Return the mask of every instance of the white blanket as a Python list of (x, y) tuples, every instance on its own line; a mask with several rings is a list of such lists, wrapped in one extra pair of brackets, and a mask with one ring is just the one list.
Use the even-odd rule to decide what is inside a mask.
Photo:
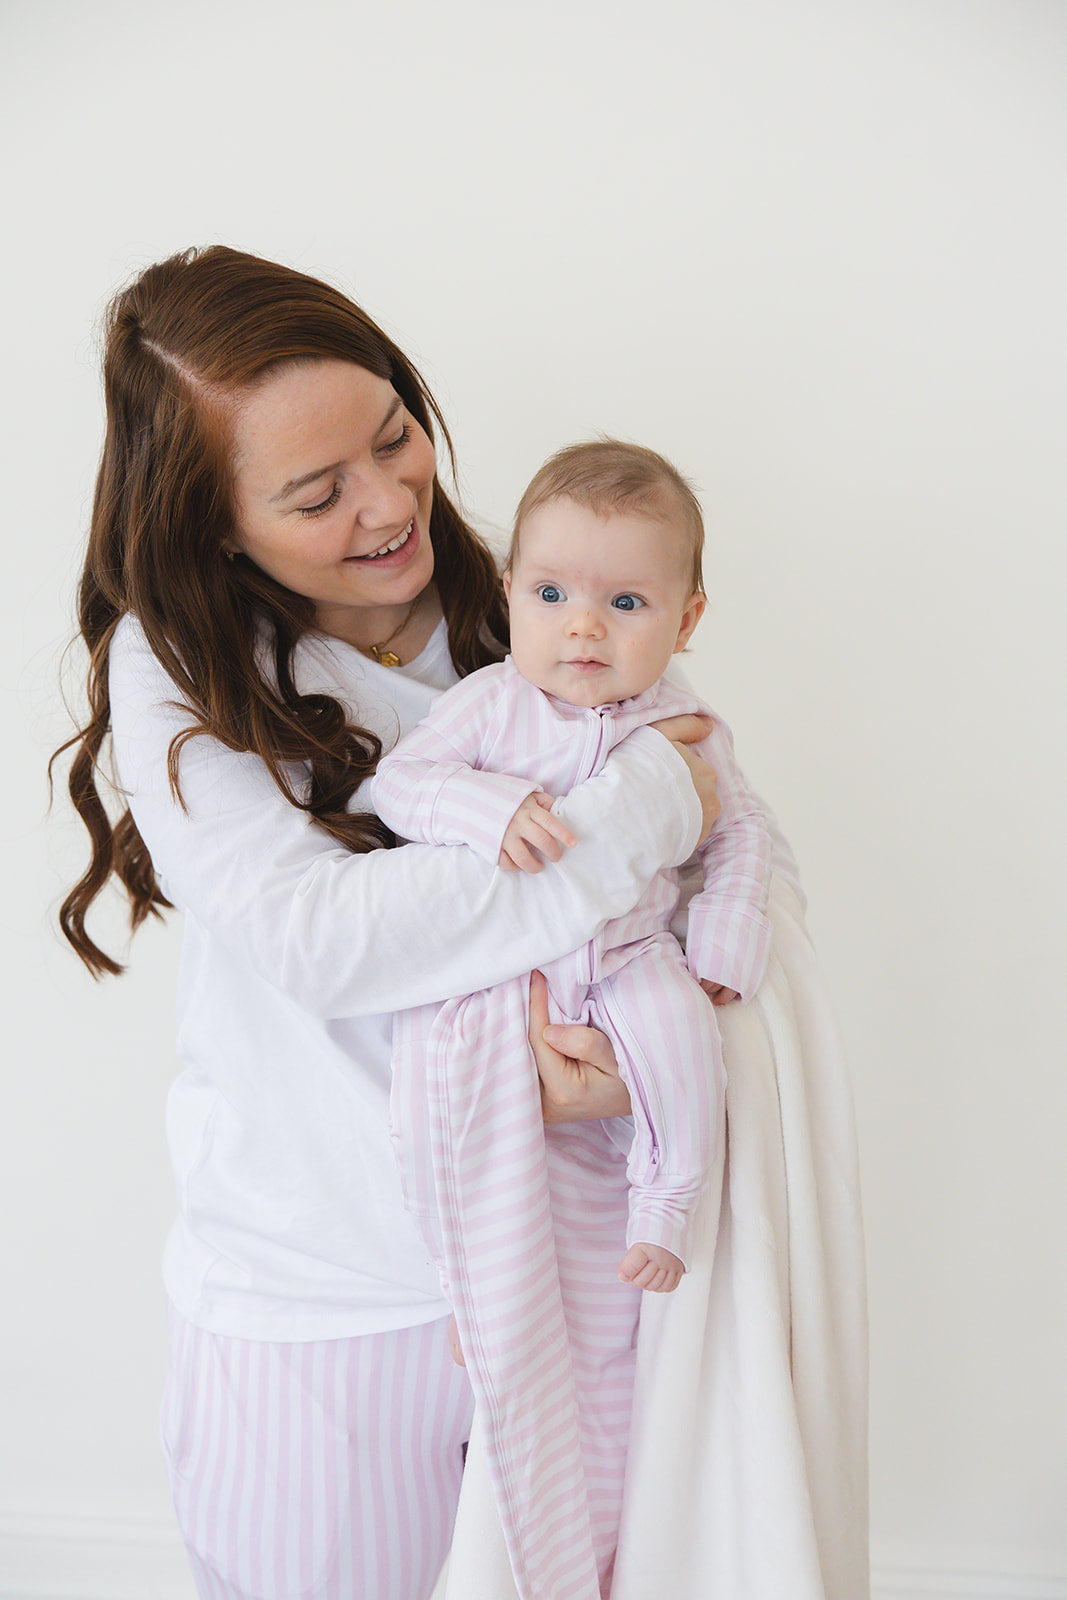
[[(692, 1269), (673, 1295), (643, 1297), (634, 1420), (627, 1470), (627, 1489), (610, 1600), (863, 1600), (868, 1594), (866, 1426), (867, 1349), (864, 1257), (851, 1092), (843, 1053), (796, 897), (778, 880), (772, 900), (773, 953), (766, 981), (754, 1002), (719, 1009), (727, 1070), (727, 1151), (717, 1240), (699, 1228)], [(514, 1600), (515, 1594), (475, 1422), (450, 1561), (436, 1593), (445, 1600)]]

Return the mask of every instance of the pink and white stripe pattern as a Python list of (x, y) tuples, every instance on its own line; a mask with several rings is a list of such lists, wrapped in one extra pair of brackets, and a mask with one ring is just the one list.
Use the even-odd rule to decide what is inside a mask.
[[(504, 832), (522, 799), (537, 788), (560, 798), (601, 768), (611, 749), (635, 729), (666, 717), (697, 711), (714, 718), (713, 732), (694, 747), (717, 773), (721, 814), (699, 852), (704, 868), (704, 888), (691, 900), (686, 948), (693, 975), (728, 986), (747, 1000), (757, 991), (766, 968), (769, 940), (767, 909), (771, 871), (771, 843), (765, 813), (736, 765), (730, 729), (690, 692), (662, 678), (651, 690), (624, 702), (592, 709), (573, 706), (546, 694), (522, 679), (510, 659), (472, 674), (440, 696), (429, 713), (379, 765), (370, 791), (373, 808), (401, 838), (439, 844), (465, 844), (496, 866)], [(662, 927), (662, 905), (641, 903), (631, 914), (632, 926), (612, 933), (611, 944), (626, 944)]]
[(162, 1436), (177, 1517), (203, 1600), (428, 1600), (450, 1544), (473, 1405), (468, 1379), (450, 1358), (444, 1322), (347, 1339), (302, 1343), (273, 1343), (224, 1337), (196, 1328), (170, 1310), (170, 1364), (162, 1414)]
[[(608, 1590), (624, 1482), (638, 1294), (619, 1283), (616, 1270), (627, 1241), (660, 1242), (686, 1257), (691, 1214), (705, 1182), (705, 1158), (721, 1129), (722, 1067), (713, 1010), (693, 983), (675, 940), (662, 935), (594, 964), (591, 948), (546, 967), (552, 1017), (590, 1022), (611, 1036), (636, 1105), (653, 1108), (626, 1166), (599, 1124), (543, 1130), (539, 1086), (527, 1043), (528, 989), (524, 979), (396, 1020), (393, 1064), (402, 1182), (439, 1261), (485, 1424), (487, 1453), (518, 1591), (523, 1600), (591, 1600)], [(676, 1068), (656, 1087), (649, 1062), (665, 1051)], [(676, 1082), (701, 1085), (690, 1104), (672, 1094)]]
[[(397, 1017), (394, 1028), (392, 1119), (404, 1192), (440, 1262), (485, 1424), (487, 1455), (520, 1600), (595, 1600), (608, 1589), (620, 1505), (629, 1410), (627, 1379), (601, 1405), (602, 1372), (629, 1373), (635, 1332), (633, 1301), (624, 1307), (609, 1279), (628, 1241), (661, 1244), (686, 1260), (691, 1217), (721, 1130), (722, 1064), (714, 1015), (667, 930), (678, 894), (676, 877), (665, 872), (634, 912), (607, 925), (598, 941), (546, 968), (554, 1020), (589, 1021), (609, 1033), (632, 1096), (637, 1132), (627, 1169), (631, 1187), (628, 1229), (611, 1156), (582, 1129), (544, 1139), (537, 1079), (527, 1042), (527, 980)], [(634, 728), (695, 705), (665, 682), (630, 702), (589, 710), (554, 700), (530, 685), (506, 661), (458, 684), (378, 769), (373, 804), (398, 833), (430, 842), (466, 842), (495, 863), (504, 830), (522, 796), (537, 787), (559, 797), (599, 769), (614, 744)], [(693, 973), (750, 994), (766, 964), (770, 845), (765, 819), (734, 766), (728, 731), (718, 725), (702, 751), (716, 766), (724, 810), (704, 856), (705, 880), (688, 966)]]
[(582, 1456), (576, 1391), (558, 1274), (545, 1142), (540, 1129), (540, 1099), (524, 1046), (522, 993), (518, 982), (443, 1007), (429, 1042), (426, 1082), (434, 1177), (437, 1181), (446, 1290), (453, 1305), (472, 1383), (485, 1417), (489, 1458), (517, 1588), (522, 1599), (585, 1600), (600, 1593)]

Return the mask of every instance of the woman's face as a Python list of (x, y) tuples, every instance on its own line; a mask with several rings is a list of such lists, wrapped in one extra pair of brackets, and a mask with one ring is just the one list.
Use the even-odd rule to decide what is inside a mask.
[(351, 362), (323, 358), (280, 371), (240, 401), (233, 428), (237, 521), (235, 546), (278, 583), (315, 602), (317, 623), (324, 631), (362, 645), (380, 639), (395, 623), (396, 615), (427, 587), (434, 572), (429, 532), (436, 458), (430, 438), (405, 409), (390, 382)]

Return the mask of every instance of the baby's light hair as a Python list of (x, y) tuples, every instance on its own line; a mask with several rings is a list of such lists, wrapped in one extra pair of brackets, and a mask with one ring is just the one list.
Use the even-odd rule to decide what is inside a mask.
[(704, 528), (701, 508), (691, 485), (667, 459), (645, 447), (607, 437), (564, 447), (544, 462), (527, 487), (516, 510), (507, 565), (510, 571), (518, 557), (521, 528), (525, 519), (535, 510), (553, 500), (566, 497), (604, 517), (613, 513), (639, 512), (680, 529), (692, 546), (692, 592), (703, 594), (702, 559)]

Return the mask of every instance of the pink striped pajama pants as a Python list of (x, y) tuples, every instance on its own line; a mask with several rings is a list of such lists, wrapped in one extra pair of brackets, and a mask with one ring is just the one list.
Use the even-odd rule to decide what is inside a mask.
[(589, 1022), (610, 1036), (633, 1100), (637, 1130), (628, 1164), (598, 1122), (544, 1130), (539, 1086), (528, 1044), (528, 984), (525, 979), (395, 1019), (393, 1062), (393, 1125), (404, 1193), (441, 1267), (485, 1428), (488, 1460), (520, 1600), (594, 1600), (608, 1592), (622, 1498), (640, 1294), (616, 1278), (626, 1240), (659, 1243), (685, 1257), (691, 1218), (722, 1123), (722, 1051), (712, 1008), (689, 974), (676, 941), (658, 934), (635, 946), (602, 952), (592, 945), (546, 968), (553, 1019)]
[(162, 1411), (163, 1442), (176, 1513), (202, 1600), (428, 1600), (450, 1544), (473, 1405), (469, 1382), (447, 1351), (447, 1320), (363, 1337), (303, 1343), (274, 1343), (223, 1337), (195, 1328), (170, 1309), (170, 1366)]

